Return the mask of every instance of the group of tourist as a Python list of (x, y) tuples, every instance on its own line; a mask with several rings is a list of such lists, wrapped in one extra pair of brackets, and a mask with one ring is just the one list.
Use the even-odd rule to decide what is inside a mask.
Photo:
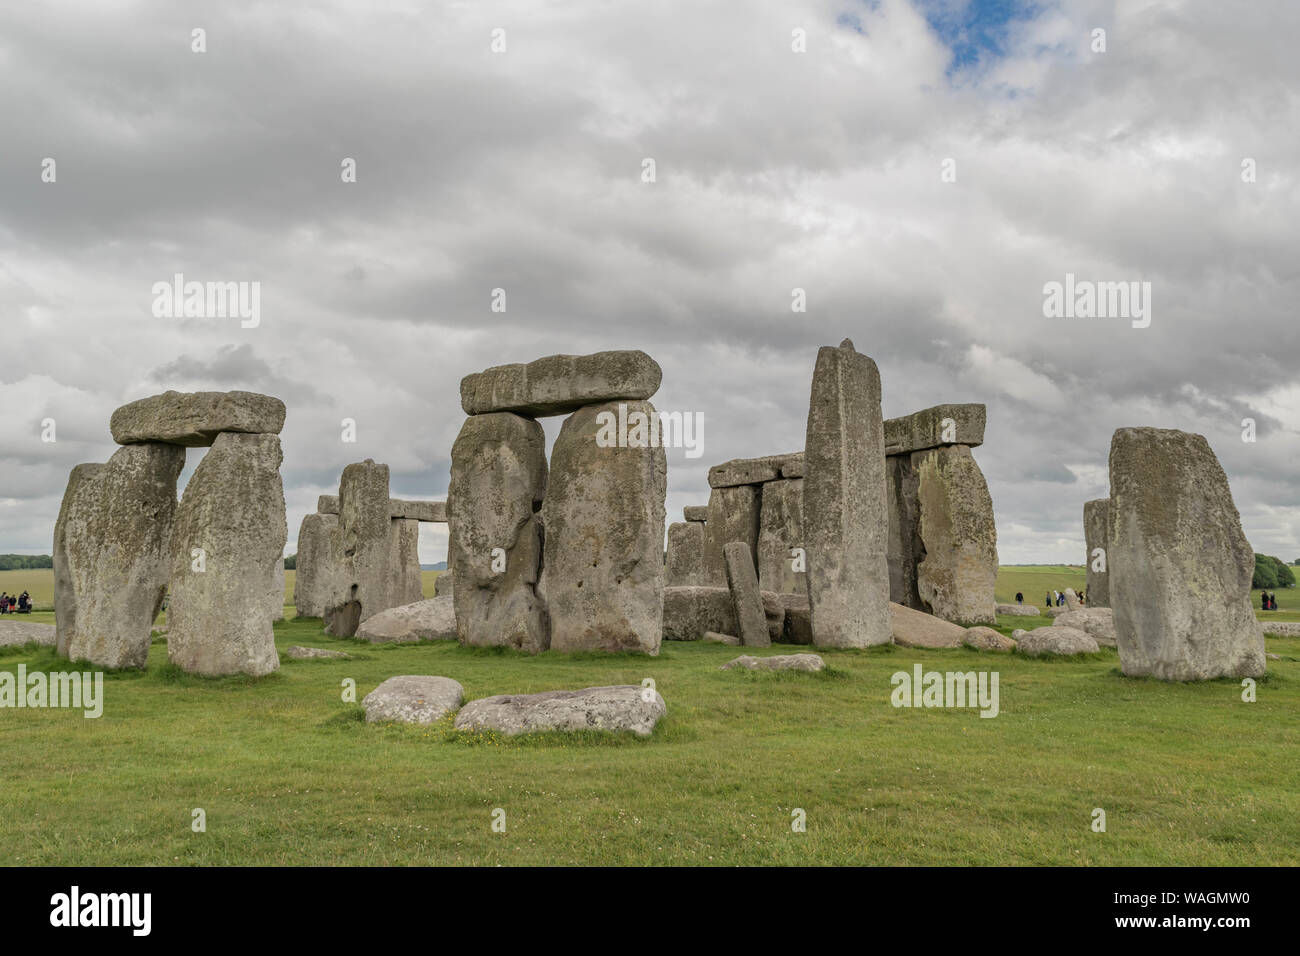
[[(1045, 601), (1046, 606), (1064, 606), (1066, 603), (1066, 598), (1064, 592), (1054, 591), (1046, 592)], [(1086, 604), (1086, 591), (1080, 590), (1077, 594), (1077, 599), (1080, 604)], [(1015, 599), (1017, 604), (1024, 605), (1024, 596), (1022, 592), (1016, 592)]]
[(1275, 593), (1261, 591), (1261, 609), (1266, 611), (1271, 610), (1275, 611), (1278, 610)]
[(20, 595), (15, 596), (0, 592), (0, 614), (27, 613), (31, 611), (29, 592), (25, 591)]

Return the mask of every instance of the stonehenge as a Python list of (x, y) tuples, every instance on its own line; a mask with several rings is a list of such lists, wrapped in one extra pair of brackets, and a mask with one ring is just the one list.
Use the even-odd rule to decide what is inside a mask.
[(1177, 681), (1202, 680), (1223, 677), (1261, 677), (1265, 671), (1264, 640), (1249, 597), (1255, 556), (1244, 534), (1225, 474), (1204, 436), (1180, 431), (1148, 428), (1119, 428), (1112, 437), (1109, 461), (1110, 492), (1107, 524), (1109, 595), (1122, 673)]
[[(287, 536), (279, 438), (287, 410), (279, 398), (242, 391), (182, 393), (170, 391), (124, 405), (111, 415), (110, 432), (120, 447), (106, 464), (80, 464), (70, 474), (54, 535), (56, 650), (61, 656), (107, 668), (143, 668), (147, 661), (153, 622), (168, 596), (168, 659), (185, 671), (210, 676), (233, 674), (263, 675), (279, 668), (271, 624), (283, 608), (283, 551)], [(209, 448), (178, 503), (175, 489), (189, 447)]]
[(1083, 523), (1085, 536), (1086, 600), (1089, 607), (1110, 607), (1108, 564), (1109, 541), (1108, 536), (1110, 499), (1104, 498), (1085, 502), (1083, 508)]

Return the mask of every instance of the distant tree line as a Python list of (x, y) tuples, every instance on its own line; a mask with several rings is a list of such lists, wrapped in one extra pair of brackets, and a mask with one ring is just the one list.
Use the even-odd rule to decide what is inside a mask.
[(1256, 553), (1255, 558), (1255, 568), (1252, 583), (1252, 588), (1266, 590), (1281, 587), (1285, 588), (1295, 586), (1295, 577), (1290, 567), (1278, 558)]
[(51, 555), (37, 555), (3, 554), (0, 558), (0, 571), (39, 569), (49, 569), (53, 567)]
[(284, 559), (284, 570), (296, 570), (296, 554), (289, 556)]

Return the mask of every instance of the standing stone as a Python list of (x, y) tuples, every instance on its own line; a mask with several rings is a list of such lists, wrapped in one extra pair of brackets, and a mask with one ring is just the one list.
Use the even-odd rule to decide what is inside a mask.
[(115, 442), (124, 445), (145, 442), (161, 442), (193, 447), (211, 446), (218, 435), (226, 432), (278, 434), (282, 430), (286, 413), (285, 405), (279, 398), (245, 391), (184, 393), (170, 391), (139, 400), (118, 408), (111, 416), (110, 429)]
[(996, 623), (994, 594), (998, 564), (993, 506), (984, 477), (967, 446), (956, 445), (913, 453), (912, 466), (916, 472), (923, 560), (917, 566), (917, 590), (923, 602), (934, 615), (965, 626)]
[[(105, 465), (79, 466), (73, 470), (55, 530), (56, 650), (63, 656), (102, 668), (145, 667), (151, 640), (151, 628), (166, 592), (171, 538), (177, 508), (176, 485), (185, 460), (184, 448), (156, 442), (121, 447)], [(252, 592), (260, 599), (263, 589)]]
[(702, 566), (705, 532), (705, 523), (689, 521), (670, 524), (668, 528), (665, 568), (665, 586), (694, 586), (702, 584)]
[(1225, 473), (1203, 435), (1153, 428), (1121, 428), (1113, 434), (1109, 462), (1111, 494), (1108, 565), (1115, 632), (1123, 673), (1178, 681), (1264, 675), (1264, 639), (1253, 612), (1250, 589), (1254, 567), (1253, 551), (1243, 532)]
[(619, 415), (618, 403), (584, 407), (565, 420), (553, 447), (550, 483), (542, 509), (546, 537), (542, 589), (551, 617), (551, 648), (562, 651), (585, 650), (634, 651), (657, 655), (662, 638), (664, 571), (663, 548), (665, 519), (666, 463), (662, 446), (650, 446), (646, 430), (635, 425), (653, 420), (657, 413), (649, 402), (627, 402), (627, 447), (611, 442), (609, 423)]
[(1082, 606), (1079, 600), (1077, 593), (1071, 588), (1067, 587), (1063, 593), (1066, 602), (1065, 606), (1068, 613), (1080, 610)]
[(740, 541), (748, 544), (757, 563), (757, 546), (761, 506), (759, 486), (746, 485), (711, 489), (708, 518), (705, 524), (702, 569), (702, 584), (709, 586), (726, 587), (726, 568), (723, 548), (732, 541)]
[(757, 547), (759, 580), (763, 589), (783, 593), (807, 594), (807, 571), (796, 571), (794, 549), (804, 547), (803, 521), (803, 479), (783, 479), (763, 484), (760, 496), (760, 518)]
[[(171, 588), (168, 609), (168, 655), (171, 662), (187, 672), (209, 676), (237, 674), (264, 675), (279, 668), (269, 610), (264, 596), (269, 590), (287, 538), (284, 494), (279, 469), (283, 457), (278, 436), (269, 434), (224, 433), (218, 436), (189, 481), (177, 513), (172, 538)], [(196, 569), (194, 549), (201, 549), (202, 570)]]
[(820, 348), (812, 381), (805, 445), (804, 526), (808, 563), (808, 582), (814, 643), (822, 646), (861, 647), (890, 643), (889, 580), (886, 553), (888, 532), (880, 378), (875, 362), (856, 351), (847, 339), (838, 347)]
[(345, 466), (340, 481), (340, 509), (339, 518), (342, 558), (335, 590), (326, 603), (324, 619), (326, 633), (337, 636), (353, 637), (361, 622), (390, 606), (389, 565), (391, 553), (391, 529), (388, 502), (389, 466), (369, 460)]
[[(1091, 607), (1109, 607), (1109, 542), (1107, 536), (1109, 521), (1110, 498), (1103, 498), (1085, 502), (1083, 515), (1086, 545), (1085, 565), (1087, 569), (1085, 593), (1087, 605)], [(1095, 570), (1094, 565), (1099, 565), (1099, 561), (1106, 561), (1105, 570)], [(1103, 553), (1097, 555), (1099, 548)]]
[(749, 646), (770, 646), (770, 639), (759, 586), (749, 547), (744, 542), (731, 542), (724, 547), (728, 584), (738, 626), (738, 635), (742, 644)]
[(888, 515), (888, 543), (887, 556), (890, 579), (890, 601), (916, 610), (928, 610), (919, 593), (917, 581), (917, 565), (925, 557), (925, 550), (922, 542), (917, 474), (912, 462), (912, 454), (890, 455), (886, 460)]
[(276, 562), (267, 595), (267, 606), (272, 622), (284, 621), (285, 592), (286, 584), (283, 555), (280, 560)]
[(333, 597), (339, 590), (338, 579), (341, 575), (342, 553), (341, 531), (337, 515), (316, 513), (305, 515), (299, 530), (294, 593), (294, 603), (299, 617), (323, 617), (327, 605), (332, 605)]
[(420, 566), (418, 549), (419, 537), (419, 521), (411, 518), (393, 518), (390, 523), (389, 594), (387, 601), (387, 608), (399, 607), (423, 600), (422, 572)]
[(448, 564), (455, 581), (453, 596), (459, 640), (464, 645), (512, 647), (534, 653), (548, 649), (549, 644), (546, 608), (537, 588), (542, 548), (542, 525), (536, 513), (546, 491), (547, 475), (544, 431), (535, 420), (504, 412), (469, 416), (453, 445), (448, 499), (449, 541)]
[(564, 414), (595, 404), (621, 400), (635, 401), (648, 399), (657, 391), (662, 379), (662, 369), (647, 353), (636, 350), (615, 350), (581, 356), (553, 355), (529, 363), (498, 366), (463, 378), (460, 385), (461, 404), (468, 416), (507, 411), (532, 417)]

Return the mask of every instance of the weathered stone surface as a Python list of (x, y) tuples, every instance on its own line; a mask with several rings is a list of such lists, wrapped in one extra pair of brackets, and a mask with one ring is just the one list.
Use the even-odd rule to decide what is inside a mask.
[(668, 525), (665, 577), (666, 586), (697, 586), (702, 584), (702, 569), (705, 525), (701, 522), (681, 522)]
[[(85, 661), (102, 668), (145, 667), (153, 625), (166, 591), (171, 557), (171, 539), (177, 507), (176, 484), (185, 460), (185, 449), (174, 445), (147, 442), (119, 448), (105, 465), (77, 466), (71, 474), (56, 526), (53, 553), (58, 654), (76, 661)], [(266, 584), (250, 592), (255, 603), (265, 606)]]
[(890, 601), (916, 610), (928, 610), (928, 606), (921, 600), (917, 584), (917, 565), (926, 555), (921, 536), (920, 510), (917, 475), (911, 455), (894, 455), (886, 458), (886, 476), (888, 524), (887, 553)]
[(1250, 587), (1254, 568), (1254, 553), (1244, 534), (1226, 476), (1204, 437), (1180, 431), (1149, 428), (1119, 428), (1113, 435), (1109, 461), (1111, 500), (1108, 567), (1111, 576), (1109, 592), (1123, 673), (1172, 680), (1200, 680), (1224, 676), (1257, 677), (1264, 673), (1264, 642), (1253, 612)]
[(632, 685), (585, 688), (577, 691), (555, 691), (526, 695), (500, 695), (472, 701), (462, 708), (455, 721), (456, 730), (495, 731), (508, 735), (548, 731), (583, 731), (588, 730), (629, 731), (640, 736), (648, 736), (667, 711), (664, 699), (657, 692)]
[[(885, 453), (889, 455), (907, 454), (948, 445), (978, 446), (983, 443), (986, 419), (986, 407), (982, 404), (945, 404), (931, 407), (906, 416), (884, 421)], [(945, 428), (945, 420), (950, 420), (951, 428)]]
[(454, 598), (460, 642), (465, 645), (514, 647), (534, 654), (549, 647), (547, 610), (538, 590), (542, 545), (542, 523), (536, 513), (548, 486), (544, 431), (536, 421), (508, 413), (474, 415), (466, 420), (453, 446), (448, 503), (450, 542), (447, 564), (455, 576)]
[(812, 672), (824, 670), (824, 661), (819, 655), (803, 653), (791, 655), (779, 655), (763, 657), (747, 656), (739, 657), (722, 666), (722, 670), (742, 669), (775, 671), (780, 670), (794, 670)]
[(1065, 606), (1068, 612), (1078, 611), (1082, 606), (1077, 594), (1072, 588), (1067, 587), (1063, 593), (1066, 601)]
[(278, 434), (283, 428), (286, 412), (285, 403), (274, 397), (245, 391), (184, 393), (169, 391), (162, 394), (139, 400), (118, 408), (111, 417), (110, 427), (114, 441), (123, 445), (150, 442), (159, 442), (191, 447), (211, 446), (220, 433)]
[(683, 509), (684, 520), (688, 522), (703, 522), (707, 521), (708, 513), (708, 505), (703, 506), (685, 506)]
[(296, 645), (286, 649), (283, 656), (294, 659), (351, 659), (351, 655), (337, 651)]
[(272, 579), (266, 597), (268, 611), (272, 622), (284, 621), (285, 596), (286, 584), (283, 556), (274, 566)]
[(731, 646), (739, 646), (741, 642), (739, 637), (729, 634), (721, 634), (713, 631), (709, 631), (704, 633), (700, 640), (703, 643), (716, 643)]
[(937, 616), (962, 625), (995, 624), (994, 595), (998, 563), (993, 505), (983, 474), (966, 446), (958, 445), (918, 452), (913, 457), (920, 514), (920, 534), (925, 556), (917, 566), (917, 589), (923, 603)]
[(966, 633), (965, 628), (929, 614), (890, 602), (892, 640), (900, 646), (918, 648), (952, 648), (961, 646)]
[(768, 634), (768, 643), (781, 641), (783, 632), (787, 600), (799, 597), (795, 595), (788, 595), (762, 589), (760, 596)]
[(1051, 618), (1055, 618), (1070, 611), (1067, 606), (1061, 605), (1059, 606), (1051, 606), (1046, 609), (1045, 615)]
[(1095, 653), (1099, 651), (1098, 643), (1085, 632), (1072, 627), (1058, 626), (1056, 624), (1021, 633), (1017, 640), (1017, 652), (1031, 656), (1060, 655), (1070, 655), (1082, 653)]
[(1036, 606), (1027, 604), (1023, 605), (1013, 604), (997, 604), (995, 607), (996, 614), (1015, 616), (1039, 616), (1041, 610)]
[(889, 581), (886, 553), (888, 530), (879, 373), (873, 360), (857, 352), (847, 338), (839, 347), (820, 348), (812, 381), (806, 433), (803, 511), (808, 566), (808, 585), (814, 641), (819, 646), (862, 647), (890, 642)]
[(1261, 626), (1264, 633), (1282, 637), (1300, 637), (1300, 622), (1285, 622), (1263, 621)]
[(729, 589), (724, 587), (667, 586), (664, 590), (663, 633), (664, 640), (699, 641), (704, 633), (710, 631), (729, 634), (735, 633), (738, 629)]
[(56, 625), (9, 619), (7, 615), (0, 619), (0, 647), (22, 646), (28, 644), (36, 644), (44, 646), (56, 646), (57, 638), (57, 629)]
[(708, 474), (708, 480), (711, 488), (758, 484), (779, 480), (785, 472), (803, 474), (803, 451), (779, 455), (742, 459), (736, 459), (711, 467)]
[(637, 350), (617, 350), (580, 356), (554, 355), (523, 364), (497, 366), (462, 378), (460, 388), (461, 404), (468, 416), (496, 412), (511, 412), (531, 416), (564, 415), (586, 406), (622, 401), (634, 402), (651, 398), (658, 389), (662, 378), (662, 369), (648, 354)]
[(353, 636), (359, 624), (390, 605), (391, 522), (388, 505), (389, 469), (387, 465), (368, 460), (346, 465), (341, 476), (339, 525), (342, 548), (342, 558), (335, 581), (336, 591), (327, 599), (323, 614), (326, 633), (336, 636)]
[(783, 630), (782, 643), (809, 645), (813, 643), (809, 602), (806, 595), (782, 595), (786, 605)]
[(386, 609), (369, 618), (358, 627), (355, 637), (372, 643), (409, 643), (438, 640), (458, 640), (458, 631), (453, 597), (444, 596), (421, 600), (405, 605)]
[(413, 500), (390, 498), (389, 505), (391, 517), (397, 519), (410, 519), (418, 522), (435, 523), (445, 523), (447, 519), (446, 502), (433, 500)]
[(756, 558), (760, 513), (760, 493), (756, 486), (723, 487), (711, 490), (707, 521), (704, 527), (705, 541), (702, 568), (702, 583), (707, 586), (726, 586), (726, 569), (723, 547), (732, 541), (742, 541), (750, 546)]
[(386, 721), (428, 725), (460, 707), (463, 697), (463, 688), (457, 681), (439, 676), (404, 675), (388, 678), (362, 700), (367, 722)]
[(731, 542), (724, 547), (728, 584), (742, 644), (749, 646), (770, 646), (771, 640), (769, 634), (757, 577), (748, 545), (743, 542)]
[(418, 553), (419, 535), (419, 520), (411, 518), (391, 518), (390, 523), (390, 549), (388, 569), (389, 591), (385, 607), (397, 607), (422, 600), (423, 596), (422, 575)]
[(1016, 641), (991, 628), (983, 626), (968, 628), (963, 638), (963, 644), (980, 651), (1010, 651), (1015, 649), (1017, 645)]
[(1112, 609), (1104, 608), (1081, 607), (1075, 610), (1058, 615), (1054, 620), (1052, 626), (1068, 626), (1086, 632), (1102, 646), (1117, 647), (1117, 642)]
[[(271, 434), (224, 433), (218, 436), (188, 483), (176, 515), (172, 538), (170, 592), (168, 607), (168, 655), (171, 662), (186, 672), (211, 676), (235, 674), (263, 675), (279, 669), (269, 611), (264, 597), (282, 559), (287, 533), (284, 495), (279, 469), (283, 457), (278, 436)], [(195, 569), (193, 549), (203, 549), (203, 571)]]
[(340, 512), (340, 499), (338, 495), (320, 495), (318, 499), (317, 513), (337, 516)]
[(294, 603), (299, 617), (323, 617), (326, 607), (340, 590), (339, 580), (343, 560), (341, 532), (336, 514), (306, 514), (300, 526), (297, 542), (297, 556), (294, 595)]
[(435, 596), (439, 597), (446, 596), (452, 596), (454, 592), (454, 576), (452, 572), (448, 570), (438, 575), (435, 579), (434, 586)]
[(804, 547), (802, 506), (803, 496), (803, 479), (782, 479), (767, 483), (761, 491), (760, 518), (757, 546), (759, 582), (764, 589), (784, 593), (807, 593), (807, 572), (794, 570), (795, 556), (792, 549)]
[[(566, 419), (553, 446), (550, 484), (541, 509), (546, 538), (541, 589), (551, 616), (551, 648), (563, 651), (589, 650), (628, 651), (657, 654), (662, 640), (664, 575), (663, 550), (665, 518), (666, 464), (663, 447), (603, 447), (599, 440), (603, 416), (619, 413), (618, 405), (610, 404), (583, 407)], [(655, 416), (655, 409), (647, 402), (627, 402), (627, 415)]]
[[(1083, 516), (1086, 544), (1085, 564), (1087, 569), (1085, 590), (1087, 605), (1091, 607), (1109, 607), (1108, 538), (1110, 499), (1104, 498), (1084, 502)], [(1095, 570), (1094, 565), (1099, 564), (1098, 557), (1107, 562), (1107, 570)], [(1101, 556), (1097, 554), (1099, 548), (1102, 552)]]

